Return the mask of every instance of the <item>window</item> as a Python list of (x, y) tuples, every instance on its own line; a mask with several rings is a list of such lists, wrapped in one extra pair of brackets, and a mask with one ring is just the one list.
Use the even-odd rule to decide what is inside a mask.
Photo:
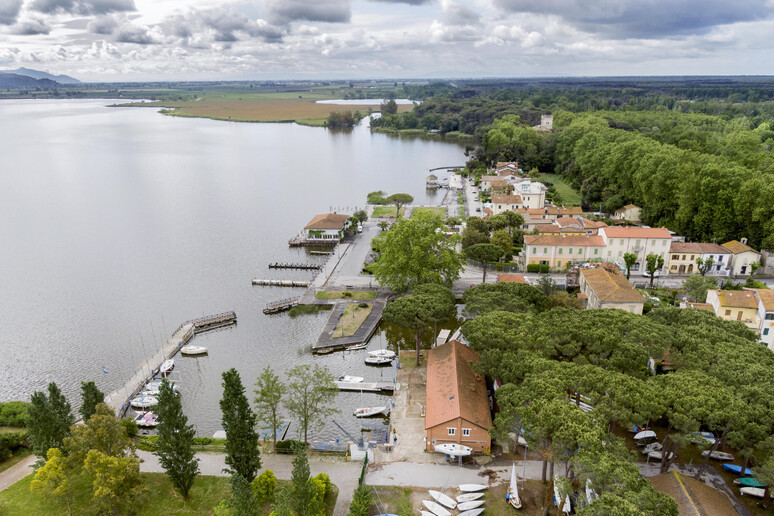
[(536, 254), (537, 252), (537, 248), (534, 248), (533, 246), (533, 254)]
[(691, 261), (695, 261), (695, 255), (691, 255)]
[(672, 255), (672, 260), (679, 260), (679, 255)]
[(774, 320), (774, 313), (768, 313), (765, 315), (765, 319), (768, 320)]
[(560, 259), (557, 263), (557, 267), (561, 267), (562, 263), (562, 262)]
[(638, 247), (640, 247), (641, 241), (638, 239), (637, 238), (635, 246)]
[(547, 254), (547, 248), (543, 248), (543, 253), (546, 254)]
[(763, 335), (765, 336), (768, 335), (769, 331), (769, 328), (764, 328), (762, 334)]
[(717, 259), (718, 264), (719, 263), (722, 263), (723, 259), (723, 256), (721, 255), (719, 255)]
[(451, 436), (455, 436), (456, 434), (456, 428), (451, 428), (447, 427), (448, 435)]
[(558, 249), (558, 254), (561, 255), (563, 254), (563, 249), (561, 248)]
[(686, 255), (682, 255), (682, 260), (686, 260)]
[(731, 310), (725, 310), (725, 316), (730, 316), (731, 314)]
[(739, 312), (738, 310), (737, 320), (740, 321), (742, 320), (743, 311), (742, 313), (741, 309)]
[(608, 250), (607, 255), (609, 257), (613, 256), (612, 255), (612, 251)]
[(598, 249), (594, 249), (594, 255), (598, 255)]
[(582, 248), (579, 248), (577, 252), (578, 255), (581, 255), (582, 253)]
[(462, 432), (463, 437), (469, 437), (471, 432), (471, 429), (469, 428), (464, 428), (463, 427)]

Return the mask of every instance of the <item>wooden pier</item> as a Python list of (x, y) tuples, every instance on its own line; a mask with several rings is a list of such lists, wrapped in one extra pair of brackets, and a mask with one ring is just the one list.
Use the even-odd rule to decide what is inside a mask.
[(324, 251), (314, 250), (310, 250), (309, 252), (310, 254), (319, 255), (329, 255), (333, 254), (333, 251)]
[(395, 388), (394, 382), (389, 381), (375, 382), (349, 382), (335, 381), (334, 383), (339, 390), (344, 391), (367, 392), (393, 392)]
[(301, 234), (289, 239), (288, 244), (291, 247), (332, 247), (336, 246), (339, 242), (335, 240), (331, 241), (331, 240), (326, 241), (324, 240), (310, 240), (305, 238), (303, 234)]
[(300, 297), (295, 297), (282, 300), (269, 304), (263, 309), (263, 314), (269, 314), (281, 312), (289, 309), (293, 307), (298, 305)]
[(268, 267), (271, 269), (291, 269), (314, 270), (319, 270), (322, 266), (318, 264), (304, 264), (286, 263), (282, 263), (276, 262), (274, 263), (270, 263)]
[(252, 279), (252, 285), (265, 286), (297, 287), (306, 288), (312, 283), (307, 280), (284, 280), (262, 279)]

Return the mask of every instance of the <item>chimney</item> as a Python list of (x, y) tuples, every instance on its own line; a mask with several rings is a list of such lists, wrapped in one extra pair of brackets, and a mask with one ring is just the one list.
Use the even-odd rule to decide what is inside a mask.
[(749, 240), (745, 237), (744, 237), (740, 239), (740, 242), (745, 245), (747, 245), (748, 241)]

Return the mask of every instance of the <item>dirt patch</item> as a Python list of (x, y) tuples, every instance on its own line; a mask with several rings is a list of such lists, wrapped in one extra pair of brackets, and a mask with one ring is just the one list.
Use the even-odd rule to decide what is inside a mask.
[(727, 496), (713, 488), (691, 477), (671, 471), (649, 479), (658, 491), (668, 495), (677, 501), (680, 515), (712, 516), (723, 516), (732, 515), (737, 513)]

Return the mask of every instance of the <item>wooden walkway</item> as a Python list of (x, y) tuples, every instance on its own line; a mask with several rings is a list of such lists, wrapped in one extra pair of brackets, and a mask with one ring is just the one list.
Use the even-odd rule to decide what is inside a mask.
[(293, 307), (298, 305), (300, 297), (291, 298), (285, 299), (268, 304), (263, 310), (263, 314), (271, 314), (281, 312), (289, 309)]
[(267, 266), (271, 269), (290, 269), (313, 270), (318, 270), (322, 268), (322, 265), (318, 264), (287, 263), (283, 263), (275, 262), (276, 263), (271, 263)]
[(373, 307), (370, 313), (354, 335), (347, 337), (340, 337), (336, 338), (332, 337), (334, 331), (341, 317), (349, 303), (345, 302), (338, 303), (332, 312), (318, 340), (314, 345), (312, 349), (313, 353), (328, 353), (332, 351), (346, 349), (347, 347), (367, 342), (375, 332), (382, 318), (382, 313), (386, 303), (386, 299), (381, 299), (377, 298), (373, 303)]
[(310, 286), (311, 282), (307, 280), (283, 280), (261, 279), (253, 279), (252, 282), (253, 285), (264, 286), (270, 286), (293, 287), (299, 287), (306, 288)]

